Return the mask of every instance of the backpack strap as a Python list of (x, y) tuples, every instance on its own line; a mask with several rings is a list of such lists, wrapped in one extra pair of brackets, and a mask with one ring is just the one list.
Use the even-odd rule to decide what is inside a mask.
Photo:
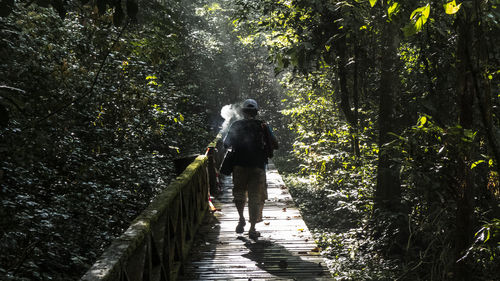
[(271, 131), (267, 124), (264, 122), (261, 123), (261, 128), (263, 129), (264, 145), (264, 149), (268, 158), (272, 158), (273, 156), (273, 151), (277, 149), (278, 149), (278, 143), (274, 135), (272, 135)]

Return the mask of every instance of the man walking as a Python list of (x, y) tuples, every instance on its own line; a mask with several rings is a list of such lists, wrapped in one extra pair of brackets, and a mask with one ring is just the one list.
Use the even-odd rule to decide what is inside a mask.
[(233, 191), (234, 202), (239, 214), (239, 222), (236, 228), (236, 233), (243, 233), (246, 223), (244, 215), (244, 207), (248, 198), (248, 208), (249, 220), (251, 225), (248, 234), (251, 239), (256, 239), (261, 235), (255, 228), (255, 224), (262, 221), (262, 212), (265, 200), (267, 196), (265, 167), (268, 162), (268, 158), (272, 157), (272, 151), (278, 148), (278, 144), (271, 130), (263, 121), (256, 119), (259, 109), (256, 101), (252, 99), (248, 99), (243, 102), (242, 109), (244, 119), (236, 121), (232, 124), (224, 141), (225, 147), (232, 147), (234, 154), (233, 183), (234, 184)]

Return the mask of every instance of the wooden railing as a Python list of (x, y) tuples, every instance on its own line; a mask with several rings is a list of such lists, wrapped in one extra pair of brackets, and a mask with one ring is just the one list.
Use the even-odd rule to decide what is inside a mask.
[(118, 238), (109, 247), (81, 279), (81, 281), (130, 281), (143, 280), (147, 281), (166, 280), (175, 280), (182, 269), (182, 263), (189, 252), (196, 231), (208, 209), (209, 190), (217, 191), (216, 168), (220, 162), (222, 150), (216, 148), (221, 145), (220, 136), (209, 145), (206, 155), (200, 155), (185, 169), (183, 173), (160, 194), (154, 200), (131, 224), (129, 228)]

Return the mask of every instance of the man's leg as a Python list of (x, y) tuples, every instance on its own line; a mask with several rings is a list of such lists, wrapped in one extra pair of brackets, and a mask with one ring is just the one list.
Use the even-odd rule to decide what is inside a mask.
[(236, 207), (239, 215), (240, 220), (243, 219), (244, 219), (244, 213), (245, 201), (234, 201)]
[(245, 175), (244, 168), (239, 166), (235, 166), (233, 172), (233, 201), (237, 209), (239, 216), (239, 221), (235, 231), (238, 233), (244, 233), (244, 227), (246, 224), (244, 214), (244, 210), (246, 202), (247, 197), (246, 182), (247, 180)]
[(260, 236), (260, 234), (255, 228), (255, 224), (262, 221), (262, 212), (265, 199), (265, 191), (266, 177), (265, 170), (254, 168), (249, 179), (250, 181), (248, 185), (249, 215), (251, 226), (249, 230), (249, 237), (254, 239)]
[(241, 201), (239, 200), (234, 202), (238, 212), (239, 216), (239, 220), (238, 224), (236, 228), (236, 232), (239, 233), (243, 233), (244, 231), (244, 227), (246, 224), (244, 216), (244, 213), (245, 201)]

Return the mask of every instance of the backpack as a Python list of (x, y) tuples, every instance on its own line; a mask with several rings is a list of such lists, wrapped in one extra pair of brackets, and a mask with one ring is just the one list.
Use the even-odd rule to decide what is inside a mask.
[(265, 136), (264, 131), (262, 126), (263, 122), (259, 120), (242, 120), (238, 125), (237, 135), (238, 143), (235, 144), (236, 151), (244, 151), (248, 153), (253, 153), (258, 154), (265, 150), (266, 145), (265, 142)]
[(268, 127), (263, 121), (253, 119), (249, 120), (240, 120), (233, 123), (224, 141), (225, 145), (232, 147), (235, 154), (234, 164), (244, 166), (260, 166), (267, 163), (267, 159), (273, 157), (273, 150), (277, 148), (277, 144)]
[(244, 144), (247, 150), (256, 153), (261, 153), (263, 150), (265, 158), (272, 158), (274, 155), (273, 151), (278, 148), (278, 144), (276, 138), (272, 134), (270, 129), (266, 123), (260, 120), (247, 120), (244, 126), (245, 134), (248, 134), (248, 137), (242, 139), (249, 141)]

